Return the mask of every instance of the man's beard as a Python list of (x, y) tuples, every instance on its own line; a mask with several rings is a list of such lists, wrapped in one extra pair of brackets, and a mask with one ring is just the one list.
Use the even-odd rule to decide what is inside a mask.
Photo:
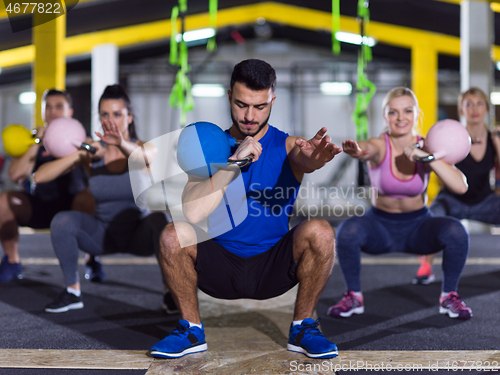
[[(240, 123), (236, 121), (235, 116), (234, 118), (233, 114), (231, 110), (231, 117), (233, 125), (235, 125), (240, 132), (241, 133), (246, 136), (251, 136), (253, 137), (261, 131), (267, 124), (271, 114), (271, 110), (269, 113), (268, 117), (260, 124), (255, 132), (251, 133), (247, 133), (243, 131), (242, 130), (239, 125), (240, 125)], [(242, 124), (252, 124), (254, 123), (248, 122), (242, 122)]]

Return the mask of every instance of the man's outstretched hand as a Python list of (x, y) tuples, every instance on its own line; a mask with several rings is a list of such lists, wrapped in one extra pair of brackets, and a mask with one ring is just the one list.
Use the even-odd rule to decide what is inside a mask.
[(328, 130), (325, 126), (318, 131), (314, 137), (309, 140), (305, 140), (301, 138), (296, 138), (295, 144), (299, 147), (301, 154), (308, 160), (303, 160), (308, 167), (314, 170), (319, 169), (334, 158), (334, 156), (342, 152), (343, 149), (332, 143), (329, 135), (325, 135)]
[(304, 173), (309, 173), (323, 167), (327, 163), (335, 157), (338, 153), (342, 152), (343, 149), (332, 143), (329, 135), (325, 135), (327, 130), (324, 126), (317, 132), (315, 136), (308, 140), (301, 138), (297, 138), (295, 141), (295, 145), (299, 148), (299, 152), (296, 154), (295, 163)]

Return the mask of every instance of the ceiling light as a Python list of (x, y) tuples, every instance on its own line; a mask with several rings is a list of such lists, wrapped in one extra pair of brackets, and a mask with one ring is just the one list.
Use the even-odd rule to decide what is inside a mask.
[(223, 86), (219, 84), (194, 84), (192, 87), (191, 92), (193, 96), (198, 97), (221, 97), (225, 95), (225, 91)]
[(336, 39), (340, 41), (341, 42), (360, 45), (363, 39), (363, 44), (370, 46), (368, 47), (373, 47), (376, 43), (375, 39), (368, 37), (364, 36), (362, 39), (361, 35), (345, 32), (336, 32), (335, 35)]
[[(214, 36), (216, 31), (212, 28), (206, 28), (204, 29), (200, 29), (196, 30), (188, 31), (183, 34), (183, 38), (186, 43), (195, 41), (200, 40), (208, 39)], [(179, 42), (181, 41), (181, 34), (176, 35), (176, 41)]]
[(496, 105), (500, 105), (500, 92), (491, 92), (490, 96), (490, 100), (491, 104)]
[(351, 83), (347, 82), (324, 82), (320, 84), (320, 89), (323, 95), (350, 95), (352, 91), (352, 87)]
[(36, 93), (34, 92), (24, 92), (20, 94), (18, 99), (21, 104), (32, 104), (36, 102)]

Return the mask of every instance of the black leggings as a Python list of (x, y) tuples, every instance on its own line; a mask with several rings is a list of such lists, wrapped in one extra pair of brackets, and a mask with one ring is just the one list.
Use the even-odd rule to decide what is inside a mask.
[(64, 211), (58, 213), (51, 222), (51, 237), (53, 246), (61, 266), (67, 287), (79, 282), (78, 265), (79, 249), (92, 255), (99, 255), (118, 252), (135, 254), (141, 256), (148, 256), (159, 253), (159, 237), (167, 222), (166, 215), (162, 212), (155, 212), (140, 220), (134, 226), (128, 225), (118, 226), (119, 230), (113, 230), (111, 225), (107, 225), (103, 222), (88, 214), (74, 211)]
[(370, 209), (364, 216), (350, 218), (341, 223), (338, 228), (336, 237), (338, 258), (346, 285), (348, 290), (361, 291), (360, 279), (361, 263), (361, 251), (372, 254), (380, 254), (392, 252), (402, 252), (425, 255), (434, 253), (443, 250), (443, 260), (442, 264), (443, 274), (442, 290), (445, 292), (456, 291), (459, 279), (467, 258), (469, 246), (469, 235), (459, 220), (449, 217), (434, 217), (428, 209), (425, 207), (420, 210), (408, 213), (393, 214), (374, 208)]

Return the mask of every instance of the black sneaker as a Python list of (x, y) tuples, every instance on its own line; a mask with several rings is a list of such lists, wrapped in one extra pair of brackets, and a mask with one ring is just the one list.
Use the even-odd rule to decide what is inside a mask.
[(165, 310), (167, 314), (171, 315), (180, 313), (179, 312), (179, 310), (174, 300), (170, 291), (171, 290), (169, 290), (164, 293), (163, 300), (163, 305), (162, 305)]
[(80, 309), (84, 307), (81, 296), (80, 297), (68, 292), (66, 289), (62, 292), (61, 292), (57, 298), (45, 307), (45, 311), (48, 312), (55, 313), (66, 312), (73, 309)]
[(97, 282), (102, 283), (106, 281), (106, 276), (103, 270), (102, 264), (97, 256), (91, 256), (89, 260), (85, 265), (85, 278), (93, 282)]

